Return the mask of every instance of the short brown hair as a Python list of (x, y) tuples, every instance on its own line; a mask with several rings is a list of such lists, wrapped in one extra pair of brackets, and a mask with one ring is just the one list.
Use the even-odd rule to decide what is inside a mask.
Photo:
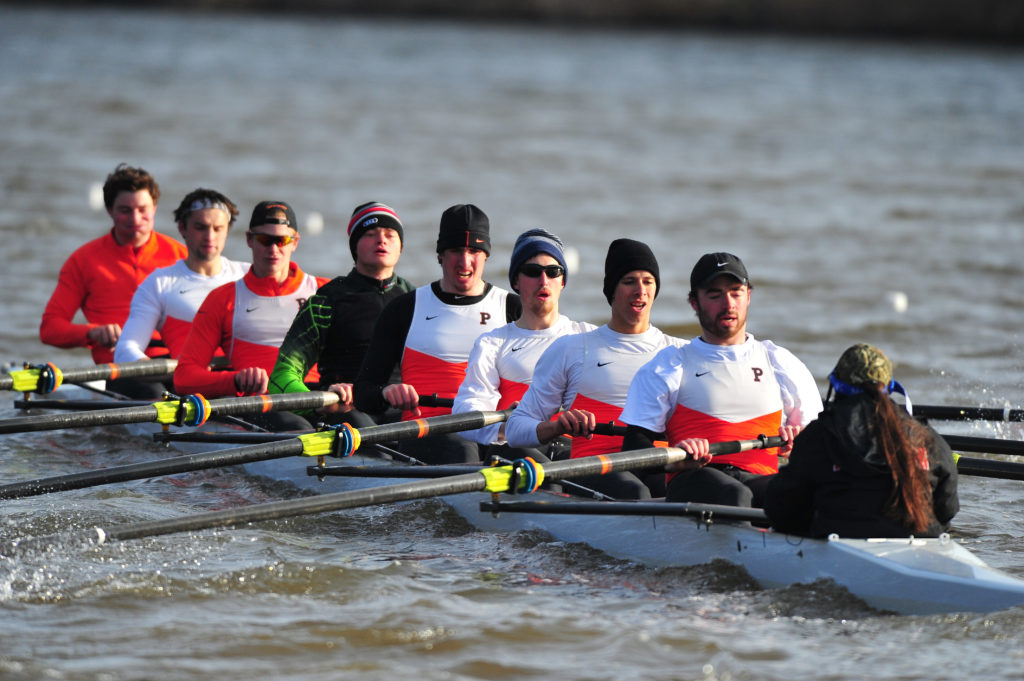
[(134, 192), (146, 190), (150, 193), (154, 204), (158, 203), (160, 195), (160, 189), (154, 178), (144, 169), (129, 166), (122, 162), (107, 177), (103, 187), (104, 200), (107, 210), (111, 209), (118, 194), (124, 191)]
[(237, 206), (224, 195), (212, 189), (197, 188), (185, 196), (173, 214), (176, 222), (183, 227), (192, 211), (198, 209), (195, 203), (200, 203), (199, 207), (223, 207), (229, 215), (229, 226), (233, 224), (239, 213)]

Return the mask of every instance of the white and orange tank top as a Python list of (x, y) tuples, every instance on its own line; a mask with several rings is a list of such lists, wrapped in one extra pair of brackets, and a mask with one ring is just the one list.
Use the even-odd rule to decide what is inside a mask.
[[(447, 398), (454, 398), (465, 375), (468, 359), (476, 337), (506, 323), (506, 303), (509, 292), (493, 285), (477, 302), (466, 305), (450, 305), (440, 301), (428, 285), (417, 288), (412, 321), (408, 330), (401, 361), (402, 382), (412, 385), (420, 395), (435, 395)], [(427, 417), (450, 413), (452, 409), (420, 407), (421, 417)], [(405, 421), (414, 417), (410, 411), (402, 414)]]
[[(706, 343), (698, 337), (684, 347), (660, 352), (635, 378), (622, 417), (624, 422), (656, 432), (665, 432), (669, 443), (692, 437), (707, 439), (711, 442), (752, 439), (760, 435), (775, 436), (783, 422), (804, 426), (820, 411), (822, 401), (809, 371), (789, 352), (767, 341), (761, 342), (749, 336), (744, 344), (723, 346)], [(714, 464), (732, 465), (752, 473), (764, 475), (778, 472), (777, 448), (716, 456)]]

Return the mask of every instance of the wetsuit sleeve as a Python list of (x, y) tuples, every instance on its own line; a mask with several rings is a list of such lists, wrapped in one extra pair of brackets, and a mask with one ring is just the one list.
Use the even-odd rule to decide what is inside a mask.
[(795, 355), (769, 341), (764, 341), (771, 362), (781, 389), (783, 404), (784, 424), (789, 425), (797, 425), (804, 427), (817, 417), (823, 408), (820, 392), (810, 371)]
[(329, 297), (318, 293), (308, 299), (300, 308), (283, 341), (275, 364), (269, 379), (269, 393), (282, 393), (305, 392), (309, 390), (303, 380), (317, 362), (325, 347), (332, 318), (333, 306)]
[(395, 299), (382, 310), (375, 325), (371, 342), (362, 364), (354, 386), (354, 402), (357, 409), (369, 413), (379, 413), (385, 411), (389, 406), (382, 394), (382, 390), (388, 383), (395, 367), (400, 363), (409, 329), (411, 327), (415, 303), (415, 290)]
[(510, 323), (518, 320), (522, 313), (522, 301), (519, 295), (513, 292), (508, 292), (506, 300), (506, 323)]
[(779, 473), (773, 476), (766, 490), (764, 500), (764, 509), (776, 531), (804, 535), (809, 534), (813, 518), (815, 484), (809, 468), (813, 456), (824, 457), (826, 448), (821, 429), (816, 422), (812, 422), (794, 439), (794, 446), (787, 464), (780, 467)]
[(60, 271), (56, 287), (43, 312), (40, 328), (40, 339), (43, 343), (63, 348), (89, 347), (87, 333), (95, 324), (77, 324), (71, 322), (77, 312), (82, 306), (88, 293), (76, 250), (65, 262)]
[(235, 284), (231, 283), (214, 289), (206, 298), (195, 315), (191, 329), (185, 343), (174, 374), (174, 383), (176, 392), (183, 395), (197, 393), (210, 397), (233, 396), (239, 395), (234, 382), (235, 370), (211, 371), (209, 365), (218, 347), (227, 352), (230, 342), (230, 330), (227, 326), (234, 315)]
[(540, 443), (537, 436), (537, 427), (540, 423), (548, 420), (562, 408), (566, 395), (569, 380), (568, 375), (567, 356), (571, 351), (569, 343), (573, 336), (564, 336), (555, 340), (542, 354), (535, 367), (533, 380), (523, 397), (520, 403), (507, 420), (505, 434), (508, 444), (513, 447), (537, 447)]
[(958, 474), (951, 450), (947, 442), (937, 433), (929, 428), (932, 438), (932, 443), (929, 449), (930, 473), (930, 481), (932, 486), (933, 506), (934, 515), (945, 530), (949, 523), (959, 510), (958, 491)]
[(161, 321), (161, 307), (155, 278), (151, 275), (142, 282), (132, 298), (130, 312), (114, 351), (114, 362), (128, 362), (148, 359), (145, 351)]
[[(496, 408), (500, 399), (499, 387), (500, 379), (496, 363), (501, 346), (501, 339), (485, 333), (477, 338), (468, 360), (465, 378), (460, 386), (453, 405), (452, 413), (462, 413), (472, 411), (488, 411)], [(460, 433), (463, 437), (485, 445), (497, 442), (501, 424), (493, 424), (484, 428)]]

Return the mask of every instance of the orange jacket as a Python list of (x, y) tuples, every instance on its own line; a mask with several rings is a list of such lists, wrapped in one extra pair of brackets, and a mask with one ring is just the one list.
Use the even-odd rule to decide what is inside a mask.
[[(40, 338), (43, 343), (63, 348), (90, 347), (95, 364), (113, 362), (113, 352), (111, 348), (92, 346), (86, 336), (92, 327), (108, 324), (124, 325), (128, 317), (132, 297), (139, 284), (156, 268), (170, 265), (187, 256), (187, 249), (174, 239), (154, 231), (149, 240), (136, 252), (131, 245), (118, 245), (111, 230), (108, 234), (88, 242), (73, 252), (61, 268), (56, 287), (45, 308), (40, 327)], [(78, 324), (71, 321), (80, 308), (88, 323)], [(164, 348), (154, 348), (151, 357), (166, 354)], [(157, 332), (153, 339), (160, 339)]]

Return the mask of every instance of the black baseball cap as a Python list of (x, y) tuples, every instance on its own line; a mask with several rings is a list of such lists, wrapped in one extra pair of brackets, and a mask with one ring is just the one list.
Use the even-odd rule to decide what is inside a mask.
[(690, 281), (691, 293), (706, 287), (717, 277), (723, 275), (729, 275), (735, 278), (742, 284), (749, 286), (749, 277), (745, 266), (737, 256), (724, 252), (704, 254), (698, 261), (691, 272)]
[[(298, 231), (298, 223), (294, 212), (290, 205), (282, 201), (263, 201), (256, 205), (252, 214), (249, 225), (250, 230), (251, 228), (265, 224), (284, 224)], [(286, 218), (270, 217), (273, 212), (284, 212)]]

